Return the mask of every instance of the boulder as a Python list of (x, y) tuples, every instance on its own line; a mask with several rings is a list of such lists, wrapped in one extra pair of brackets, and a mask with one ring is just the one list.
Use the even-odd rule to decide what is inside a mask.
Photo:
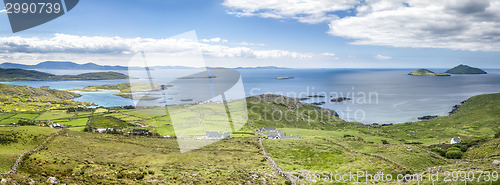
[(500, 161), (496, 160), (494, 160), (491, 165), (492, 166), (500, 166)]
[(7, 180), (2, 178), (0, 182), (0, 184), (7, 184)]
[(49, 177), (47, 180), (48, 183), (53, 184), (57, 184), (58, 182), (56, 178), (54, 177)]

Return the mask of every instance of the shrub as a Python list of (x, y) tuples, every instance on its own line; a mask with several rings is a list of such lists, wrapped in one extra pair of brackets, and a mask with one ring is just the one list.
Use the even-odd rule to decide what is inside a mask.
[(500, 138), (500, 131), (498, 132), (494, 135), (494, 138)]
[(465, 152), (467, 151), (468, 147), (464, 145), (460, 144), (454, 144), (452, 148), (458, 148), (460, 151)]
[(432, 149), (431, 150), (431, 151), (440, 155), (444, 157), (446, 153), (446, 151), (440, 148), (436, 147)]
[(351, 137), (355, 137), (355, 136), (347, 134), (344, 134), (343, 138), (344, 136), (344, 138)]
[(388, 144), (390, 143), (386, 140), (381, 140), (382, 142), (382, 144)]
[(451, 159), (460, 159), (462, 157), (462, 153), (460, 149), (456, 147), (452, 147), (448, 149), (445, 155), (446, 158)]

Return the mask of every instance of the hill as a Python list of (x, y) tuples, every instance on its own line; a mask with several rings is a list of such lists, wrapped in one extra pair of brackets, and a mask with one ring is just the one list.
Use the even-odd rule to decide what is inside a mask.
[(41, 72), (33, 70), (15, 69), (4, 69), (0, 68), (0, 81), (46, 81), (69, 80), (92, 80), (115, 79), (128, 79), (128, 76), (120, 73), (114, 72), (99, 72), (87, 73), (76, 75), (56, 75), (48, 73)]
[[(449, 116), (443, 116), (432, 120), (384, 126), (378, 125), (367, 125), (346, 122), (337, 117), (334, 111), (304, 103), (294, 98), (265, 94), (247, 98), (248, 123), (229, 138), (186, 153), (180, 153), (170, 115), (175, 114), (170, 111), (166, 115), (163, 106), (159, 115), (139, 111), (133, 108), (107, 108), (91, 109), (87, 112), (72, 113), (68, 120), (68, 113), (51, 111), (43, 112), (34, 120), (49, 120), (70, 125), (76, 120), (83, 120), (79, 127), (59, 130), (59, 134), (53, 134), (54, 130), (37, 127), (0, 127), (0, 138), (5, 138), (6, 144), (0, 146), (0, 151), (8, 151), (9, 155), (0, 155), (0, 173), (10, 168), (19, 154), (33, 148), (51, 134), (53, 137), (44, 144), (42, 149), (24, 157), (16, 173), (3, 176), (10, 184), (26, 184), (32, 181), (45, 183), (49, 177), (56, 177), (60, 184), (153, 184), (157, 182), (189, 184), (215, 184), (219, 183), (280, 184), (291, 183), (276, 173), (276, 166), (286, 172), (294, 172), (305, 175), (326, 172), (342, 174), (351, 172), (362, 171), (372, 174), (379, 172), (392, 175), (422, 173), (423, 181), (409, 181), (408, 184), (418, 184), (429, 181), (429, 174), (439, 173), (440, 179), (456, 169), (490, 171), (495, 170), (496, 166), (491, 165), (499, 154), (498, 144), (500, 139), (492, 139), (499, 130), (500, 110), (500, 94), (494, 94), (475, 96), (464, 102), (456, 112)], [(166, 137), (146, 136), (124, 136), (120, 134), (109, 134), (84, 132), (77, 130), (86, 124), (102, 123), (117, 119), (129, 123), (141, 123), (141, 129), (147, 129)], [(288, 135), (300, 135), (301, 139), (263, 139), (267, 133), (261, 136), (252, 131), (264, 126), (276, 127)], [(458, 136), (463, 137), (463, 143), (454, 146), (463, 153), (462, 159), (449, 159), (441, 156), (435, 148), (440, 147), (450, 150), (449, 138)], [(199, 104), (205, 108), (210, 108), (218, 104)], [(108, 88), (127, 89), (126, 84)], [(128, 123), (128, 130), (138, 127)], [(480, 179), (477, 184), (482, 184), (488, 180)], [(0, 114), (6, 117), (13, 114)], [(401, 184), (395, 181), (389, 184)], [(311, 181), (304, 178), (302, 182)], [(360, 183), (365, 184), (363, 177)]]
[(471, 140), (483, 138), (492, 138), (497, 131), (500, 131), (500, 94), (489, 94), (487, 95), (480, 95), (472, 97), (465, 101), (456, 112), (448, 116), (441, 116), (431, 120), (398, 124), (392, 126), (384, 127), (382, 128), (385, 130), (404, 139), (415, 139), (417, 138), (436, 141), (437, 140), (447, 140), (459, 136), (465, 140)]
[(67, 100), (81, 96), (78, 94), (70, 92), (51, 89), (29, 87), (27, 86), (20, 86), (14, 85), (0, 84), (0, 112), (7, 112), (30, 111), (40, 111), (44, 110), (61, 108), (70, 107), (74, 107), (82, 105), (90, 105), (91, 103), (73, 101)]
[(0, 64), (0, 68), (12, 69), (16, 68), (17, 69), (68, 69), (73, 70), (71, 69), (86, 70), (128, 70), (128, 67), (120, 66), (116, 66), (98, 65), (94, 63), (79, 64), (72, 62), (49, 61), (48, 61), (33, 65), (29, 65), (10, 63), (4, 63)]
[(446, 71), (446, 73), (455, 74), (486, 74), (488, 73), (478, 68), (471, 67), (466, 65), (462, 65), (462, 64), (460, 65), (455, 67), (451, 69)]
[(408, 74), (408, 75), (421, 76), (434, 76), (437, 74), (435, 73), (434, 72), (427, 69), (422, 69), (424, 68), (420, 69), (419, 69)]

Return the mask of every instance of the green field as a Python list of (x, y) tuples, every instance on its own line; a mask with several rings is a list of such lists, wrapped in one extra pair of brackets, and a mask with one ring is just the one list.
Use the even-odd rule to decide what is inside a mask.
[(15, 114), (11, 113), (9, 114), (5, 114), (4, 116), (0, 116), (0, 124), (9, 124), (16, 123), (20, 120), (28, 121), (33, 119), (38, 116), (38, 114), (30, 113), (23, 113)]
[(53, 111), (48, 111), (43, 113), (35, 119), (38, 120), (57, 120), (61, 119), (68, 118), (75, 116), (75, 113), (67, 113), (67, 111), (63, 110), (51, 110)]
[(70, 121), (66, 122), (59, 122), (59, 124), (63, 124), (74, 127), (81, 127), (86, 125), (89, 119), (90, 118), (81, 118), (77, 119), (74, 119)]
[(129, 125), (125, 122), (113, 117), (109, 116), (94, 116), (90, 118), (89, 125), (90, 126), (93, 128), (124, 128), (128, 126)]

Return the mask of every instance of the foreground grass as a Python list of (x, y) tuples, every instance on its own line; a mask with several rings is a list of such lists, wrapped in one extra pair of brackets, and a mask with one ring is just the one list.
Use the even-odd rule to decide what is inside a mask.
[(24, 152), (33, 149), (42, 142), (46, 138), (51, 134), (58, 131), (53, 129), (41, 127), (27, 126), (25, 127), (0, 127), (0, 141), (2, 141), (0, 144), (0, 173), (8, 172), (12, 166), (19, 156)]
[[(208, 146), (185, 153), (179, 153), (176, 139), (167, 139), (140, 137), (128, 137), (117, 135), (98, 134), (70, 131), (67, 135), (59, 136), (44, 149), (26, 159), (19, 169), (21, 174), (38, 182), (44, 182), (50, 176), (54, 176), (62, 183), (102, 183), (106, 184), (115, 183), (137, 184), (150, 183), (154, 184), (161, 183), (192, 183), (197, 184), (201, 183), (212, 184), (220, 183), (227, 184), (247, 182), (248, 183), (266, 184), (272, 182), (281, 184), (285, 182), (283, 178), (275, 173), (259, 151), (256, 138), (242, 138), (223, 140)], [(17, 183), (24, 183), (20, 179)]]

